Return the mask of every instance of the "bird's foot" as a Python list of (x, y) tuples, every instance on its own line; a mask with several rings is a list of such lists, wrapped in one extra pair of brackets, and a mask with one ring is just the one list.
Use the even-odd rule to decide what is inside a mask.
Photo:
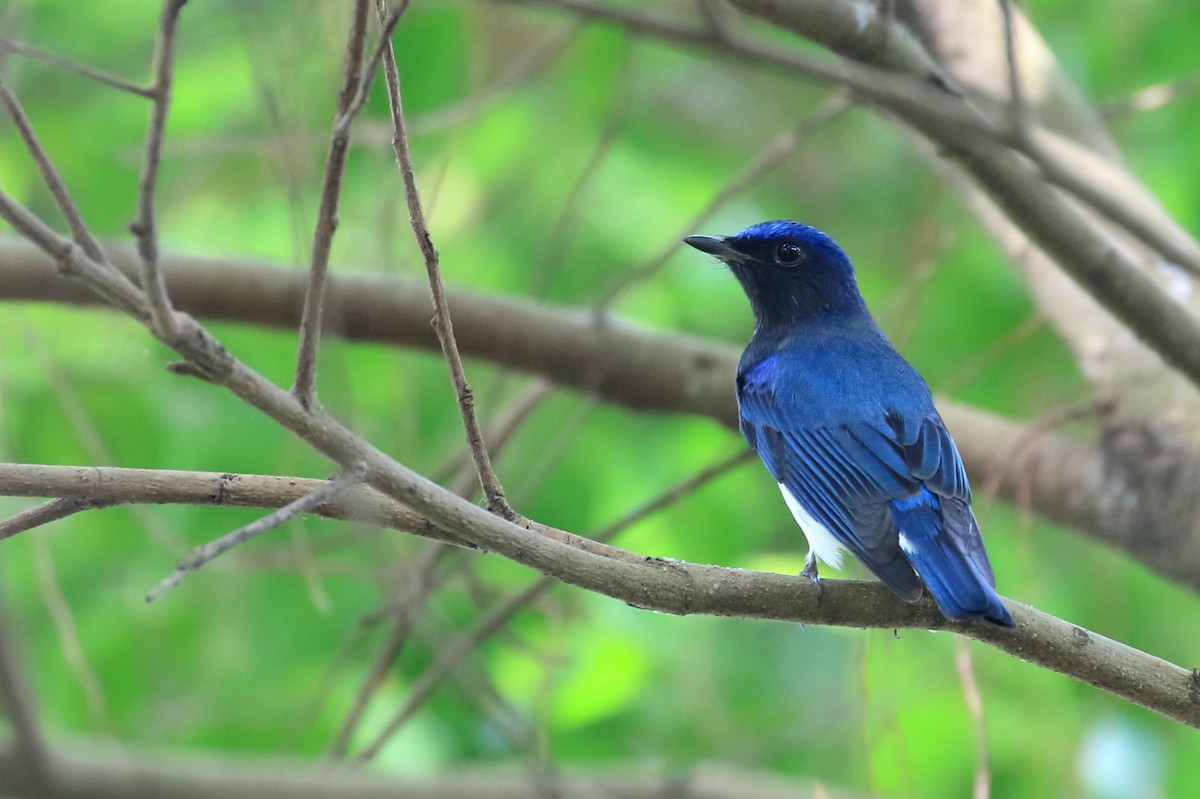
[(816, 589), (819, 599), (821, 591), (821, 585), (818, 570), (817, 560), (814, 553), (810, 554), (803, 569), (799, 576), (806, 577), (812, 582)]

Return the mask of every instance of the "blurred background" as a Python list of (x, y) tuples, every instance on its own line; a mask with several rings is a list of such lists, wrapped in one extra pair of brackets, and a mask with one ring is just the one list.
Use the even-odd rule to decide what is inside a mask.
[[(460, 770), (681, 773), (713, 764), (864, 796), (966, 796), (984, 772), (995, 796), (1185, 797), (1200, 784), (1200, 745), (1193, 731), (1087, 686), (949, 634), (831, 629), (736, 619), (661, 616), (564, 585), (537, 596), (476, 642), (434, 683), (447, 651), (539, 576), (502, 558), (448, 550), (400, 533), (305, 517), (218, 561), (151, 606), (143, 598), (193, 548), (263, 514), (251, 510), (139, 505), (94, 511), (0, 542), (0, 579), (12, 637), (50, 742), (115, 742), (138, 754), (320, 759), (371, 753), (371, 771), (432, 778)], [(853, 257), (864, 294), (884, 329), (940, 396), (1093, 442), (1097, 396), (1016, 269), (911, 134), (842, 92), (778, 70), (640, 36), (560, 10), (505, 3), (416, 1), (394, 34), (419, 181), (449, 286), (576, 310), (600, 307), (633, 324), (743, 346), (753, 328), (746, 300), (727, 272), (677, 242), (686, 233), (728, 234), (762, 219), (795, 218), (827, 230)], [(349, 3), (194, 0), (184, 8), (158, 204), (163, 250), (303, 270), (307, 264), (349, 21)], [(113, 311), (44, 301), (0, 305), (0, 461), (328, 477), (333, 465), (221, 389), (165, 371), (173, 356), (133, 321)], [(494, 461), (514, 506), (527, 516), (586, 536), (679, 483), (743, 450), (741, 436), (709, 418), (633, 411), (475, 358), (465, 364), (485, 426), (528, 411)], [(1066, 72), (1104, 117), (1130, 166), (1185, 229), (1200, 229), (1200, 195), (1193, 165), (1200, 124), (1195, 46), (1200, 10), (1191, 2), (1033, 0), (1022, 6)], [(1195, 592), (1078, 532), (997, 499), (976, 477), (976, 506), (1003, 594), (1184, 666), (1200, 662), (1200, 605)], [(16, 50), (0, 48), (0, 71), (22, 102), (92, 227), (103, 239), (128, 242), (149, 102)], [(463, 434), (445, 364), (435, 351), (340, 340), (335, 330), (322, 341), (319, 389), (324, 407), (401, 462), (448, 485), (462, 482)], [(787, 573), (800, 571), (807, 548), (762, 465), (748, 460), (619, 534), (615, 544), (648, 555)], [(355, 124), (332, 259), (335, 275), (425, 278), (408, 225), (382, 83)], [(0, 2), (0, 34), (145, 84), (160, 7), (143, 0)], [(229, 350), (281, 385), (290, 385), (297, 334), (244, 321), (209, 325)], [(0, 119), (0, 186), (57, 226), (62, 223), (8, 118)], [(696, 20), (693, 4), (656, 5), (664, 19)], [(755, 28), (798, 52), (824, 53), (817, 45)], [(1167, 101), (1131, 105), (1143, 89), (1163, 84)], [(0, 517), (18, 513), (33, 501), (0, 497)], [(372, 694), (362, 692), (374, 668), (384, 676)], [(832, 576), (865, 577), (857, 563)]]

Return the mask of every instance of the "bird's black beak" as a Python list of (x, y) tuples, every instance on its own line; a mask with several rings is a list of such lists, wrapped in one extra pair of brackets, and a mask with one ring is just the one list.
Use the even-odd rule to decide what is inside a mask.
[(727, 263), (742, 261), (743, 255), (730, 245), (726, 237), (719, 237), (699, 235), (693, 235), (682, 239), (685, 243), (703, 252), (714, 256)]

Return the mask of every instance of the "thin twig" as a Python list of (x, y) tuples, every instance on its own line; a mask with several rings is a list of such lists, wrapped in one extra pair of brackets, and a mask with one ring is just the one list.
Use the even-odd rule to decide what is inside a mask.
[(21, 512), (0, 522), (0, 540), (44, 525), (83, 511), (108, 507), (116, 503), (110, 500), (97, 500), (80, 497), (64, 497), (50, 500)]
[[(386, 641), (359, 690), (330, 750), (330, 757), (336, 759), (344, 758), (354, 734), (373, 696), (397, 661), (412, 631), (414, 621), (432, 594), (452, 576), (473, 563), (461, 550), (436, 542), (422, 553), (411, 573), (416, 575), (415, 585), (401, 601), (392, 604), (385, 610), (394, 620)], [(501, 411), (489, 426), (488, 439), (493, 442), (493, 451), (498, 457), (515, 433), (552, 390), (552, 385), (545, 380), (536, 380), (507, 407)], [(458, 495), (468, 497), (478, 483), (469, 460), (456, 458), (449, 466), (460, 470), (451, 489)], [(360, 620), (363, 626), (375, 623), (382, 612)], [(437, 571), (439, 566), (448, 563), (454, 566)]]
[(976, 769), (971, 799), (988, 799), (991, 795), (991, 774), (986, 722), (981, 694), (975, 673), (968, 641), (958, 638), (955, 649), (955, 664), (963, 690), (964, 698), (971, 719), (976, 751)]
[(230, 549), (279, 526), (299, 515), (307, 512), (333, 498), (347, 488), (360, 482), (356, 476), (342, 475), (309, 494), (294, 501), (274, 512), (198, 548), (189, 559), (176, 567), (175, 571), (147, 595), (146, 602), (152, 602), (177, 585), (189, 574), (197, 570)]
[(360, 83), (364, 78), (362, 62), (365, 48), (369, 6), (368, 0), (356, 0), (347, 42), (343, 80), (338, 96), (337, 113), (327, 156), (317, 221), (313, 236), (308, 285), (301, 319), (295, 377), (292, 392), (305, 407), (311, 407), (316, 400), (316, 367), (321, 331), (326, 282), (332, 241), (339, 222), (337, 209), (349, 147), (350, 125), (354, 116), (350, 110), (355, 99), (360, 93)]
[(655, 257), (622, 278), (597, 301), (596, 308), (601, 312), (608, 310), (629, 288), (654, 276), (679, 249), (680, 241), (684, 236), (695, 232), (729, 202), (783, 162), (804, 141), (815, 132), (831, 122), (850, 107), (852, 103), (847, 91), (838, 90), (834, 92), (797, 126), (776, 136), (746, 165), (723, 185), (702, 209), (689, 220), (680, 233), (671, 237), (667, 246)]
[(77, 682), (84, 699), (93, 727), (111, 735), (115, 731), (101, 681), (95, 669), (90, 662), (80, 636), (74, 613), (60, 583), (47, 540), (41, 537), (33, 537), (30, 542), (39, 593), (54, 624), (64, 661)]
[(374, 75), (391, 33), (410, 3), (406, 0), (382, 21), (381, 40), (369, 59), (364, 62), (367, 17), (369, 13), (368, 0), (357, 0), (349, 34), (343, 83), (339, 95), (337, 116), (332, 127), (329, 153), (327, 157), (317, 224), (314, 232), (308, 286), (300, 325), (295, 377), (292, 392), (306, 409), (314, 407), (316, 400), (316, 374), (330, 251), (338, 223), (337, 210), (349, 146), (352, 123), (365, 104)]
[(1010, 133), (1015, 141), (1024, 141), (1028, 134), (1026, 120), (1027, 111), (1023, 96), (1020, 71), (1017, 58), (1016, 32), (1015, 27), (1016, 23), (1012, 5), (1013, 0), (998, 0), (1001, 14), (1009, 91), (1008, 106)]
[(412, 571), (417, 577), (407, 596), (392, 611), (394, 619), (386, 640), (359, 689), (329, 751), (329, 757), (336, 760), (344, 758), (351, 742), (376, 691), (383, 683), (398, 659), (408, 639), (417, 615), (425, 606), (430, 596), (446, 580), (446, 572), (437, 572), (437, 566), (452, 550), (436, 542), (424, 551)]
[(387, 723), (360, 754), (354, 759), (356, 763), (362, 763), (374, 758), (387, 742), (424, 703), (438, 686), (448, 677), (479, 643), (506, 625), (515, 613), (538, 598), (558, 581), (551, 578), (540, 578), (525, 588), (515, 593), (498, 605), (482, 620), (469, 631), (438, 648), (436, 661), (428, 667), (409, 691), (404, 703), (392, 716)]
[(128, 227), (136, 238), (142, 262), (141, 277), (153, 330), (161, 339), (168, 340), (175, 336), (174, 315), (159, 266), (158, 234), (155, 209), (155, 197), (166, 125), (171, 100), (172, 74), (174, 64), (179, 14), (187, 0), (164, 0), (154, 57), (153, 105), (146, 138), (144, 158), (137, 191), (137, 217)]
[(13, 121), (56, 204), (65, 218), (71, 230), (74, 241), (94, 260), (101, 262), (105, 261), (99, 242), (91, 232), (67, 188), (56, 166), (44, 148), (20, 102), (0, 76), (0, 102)]
[[(607, 158), (627, 115), (619, 109), (614, 109), (607, 117), (603, 127), (583, 167), (573, 181), (559, 207), (556, 221), (545, 236), (543, 255), (529, 281), (528, 294), (535, 297), (544, 295), (564, 257), (567, 253), (579, 214), (579, 205), (587, 189)], [(629, 69), (625, 68), (620, 83), (628, 82)]]
[[(509, 520), (518, 518), (505, 497), (503, 488), (492, 467), (490, 457), (474, 409), (473, 392), (467, 380), (454, 335), (452, 321), (439, 268), (439, 257), (428, 228), (415, 178), (415, 171), (407, 137), (398, 70), (390, 40), (385, 40), (384, 68), (394, 131), (393, 143), (403, 180), (411, 225), (426, 266), (435, 310), (435, 325), (452, 378), (467, 440), (489, 510)], [(387, 17), (386, 0), (377, 0), (376, 5), (381, 20)]]
[(418, 136), (438, 133), (464, 124), (481, 115), (516, 89), (522, 86), (552, 65), (573, 43), (583, 26), (581, 20), (568, 20), (565, 24), (551, 30), (506, 64), (487, 83), (461, 99), (427, 112), (409, 121), (410, 134)]
[(17, 41), (0, 36), (0, 52), (9, 51), (59, 67), (125, 92), (149, 99), (154, 98), (154, 87), (145, 87), (106, 71), (23, 42)]
[(13, 761), (21, 771), (21, 781), (34, 787), (37, 792), (50, 792), (52, 775), (48, 748), (41, 729), (31, 693), (23, 676), (12, 639), (9, 633), (7, 613), (0, 596), (0, 706), (12, 732), (12, 741), (9, 749), (13, 756)]
[[(512, 398), (507, 405), (499, 410), (485, 432), (485, 440), (489, 442), (489, 453), (497, 457), (532, 414), (555, 390), (554, 384), (547, 380), (539, 378), (532, 381)], [(473, 468), (470, 452), (460, 452), (447, 463), (433, 472), (435, 482), (443, 483), (455, 475), (460, 475), (465, 468)], [(461, 496), (467, 496), (472, 488), (478, 485), (478, 479), (472, 473), (470, 487), (461, 486), (457, 476), (450, 489)]]

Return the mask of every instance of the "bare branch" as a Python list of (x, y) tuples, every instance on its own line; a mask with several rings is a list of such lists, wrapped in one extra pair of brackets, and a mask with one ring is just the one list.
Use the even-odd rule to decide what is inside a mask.
[[(390, 607), (361, 621), (363, 625), (375, 623), (386, 614), (393, 617), (392, 627), (366, 678), (360, 686), (349, 711), (330, 749), (329, 756), (334, 759), (344, 758), (353, 737), (373, 696), (395, 664), (411, 633), (416, 616), (425, 606), (429, 598), (455, 572), (471, 566), (471, 560), (463, 561), (461, 550), (451, 549), (440, 543), (433, 543), (416, 561), (411, 570), (412, 586), (398, 602), (391, 603)], [(488, 439), (493, 442), (493, 452), (499, 455), (514, 433), (548, 394), (551, 388), (549, 383), (538, 380), (515, 398), (511, 406), (503, 410), (490, 426)], [(458, 470), (452, 490), (460, 496), (470, 496), (478, 482), (468, 456), (462, 459), (455, 458), (447, 469), (440, 470), (448, 477)], [(460, 568), (436, 570), (447, 562), (453, 562)]]
[(726, 182), (700, 211), (691, 218), (682, 231), (671, 237), (670, 242), (656, 257), (626, 275), (597, 301), (598, 310), (605, 311), (618, 301), (622, 294), (638, 283), (648, 279), (659, 272), (673, 254), (677, 253), (682, 237), (695, 232), (728, 203), (784, 161), (803, 141), (838, 117), (851, 106), (850, 98), (843, 92), (835, 92), (797, 126), (776, 136), (747, 164), (735, 175)]
[[(525, 775), (508, 768), (450, 771), (435, 778), (399, 778), (314, 768), (308, 763), (284, 761), (266, 766), (248, 766), (243, 759), (163, 760), (123, 748), (109, 750), (109, 742), (93, 739), (71, 748), (52, 750), (50, 767), (55, 776), (55, 799), (261, 799), (462, 799), (527, 799), (547, 794), (564, 799), (699, 799), (794, 799), (807, 796), (849, 799), (862, 796), (806, 781), (784, 780), (772, 774), (702, 765), (685, 771), (647, 769), (644, 763), (609, 770), (550, 777)], [(20, 763), (12, 753), (0, 753), (0, 779), (12, 796), (22, 799), (45, 799), (47, 792), (21, 779)]]
[(106, 71), (26, 43), (0, 36), (0, 53), (7, 51), (17, 53), (61, 68), (119, 90), (149, 99), (154, 97), (154, 87), (144, 87)]
[(326, 162), (317, 222), (314, 232), (308, 284), (300, 326), (295, 380), (292, 390), (304, 406), (311, 407), (316, 400), (316, 368), (321, 331), (325, 290), (332, 241), (338, 224), (337, 210), (349, 145), (351, 124), (359, 106), (352, 111), (352, 105), (360, 93), (365, 97), (361, 84), (364, 78), (362, 63), (365, 47), (369, 5), (368, 0), (356, 0), (347, 42), (343, 80), (338, 96), (337, 111)]
[[(1071, 675), (1189, 725), (1200, 726), (1200, 706), (1193, 702), (1194, 685), (1189, 671), (1027, 607), (1010, 602), (1017, 627), (1008, 631), (983, 623), (965, 625), (949, 622), (928, 599), (912, 604), (902, 603), (881, 584), (824, 580), (819, 591), (805, 579), (647, 558), (613, 548), (580, 547), (578, 536), (538, 525), (536, 533), (458, 498), (380, 452), (319, 408), (308, 410), (289, 392), (282, 390), (234, 358), (188, 315), (175, 313), (182, 333), (170, 345), (221, 385), (366, 482), (476, 546), (534, 568), (549, 576), (645, 608), (680, 614), (705, 613), (852, 626), (954, 630), (1051, 669)], [(22, 229), (46, 241), (50, 252), (68, 261), (78, 279), (107, 292), (113, 279), (111, 271), (85, 256), (58, 235), (18, 214)], [(6, 196), (0, 193), (0, 211), (10, 210)]]
[[(11, 727), (13, 735), (11, 745), (5, 748), (17, 772), (12, 781), (26, 782), (39, 791), (46, 792), (50, 790), (53, 778), (47, 745), (41, 730), (31, 694), (25, 682), (12, 638), (9, 634), (7, 612), (0, 600), (0, 706)], [(5, 779), (0, 781), (6, 784), (11, 780)]]
[[(0, 522), (0, 540), (4, 539), (69, 516), (79, 512), (112, 506), (113, 502), (106, 500), (98, 500), (80, 497), (64, 497), (47, 501)], [(0, 474), (0, 485), (3, 485), (4, 477)], [(0, 492), (5, 490), (0, 487)]]
[(505, 626), (515, 613), (549, 590), (557, 581), (550, 578), (541, 578), (494, 607), (487, 615), (468, 632), (439, 647), (435, 662), (424, 671), (419, 679), (410, 689), (404, 702), (355, 760), (360, 763), (373, 759), (399, 729), (425, 702), (432, 693), (457, 667), (481, 641)]
[(410, 635), (416, 616), (425, 606), (430, 596), (446, 579), (445, 572), (437, 573), (436, 566), (453, 551), (440, 544), (434, 544), (424, 552), (412, 569), (416, 580), (402, 602), (391, 611), (394, 619), (386, 640), (358, 691), (330, 749), (329, 758), (340, 759), (345, 757), (352, 739), (376, 691), (384, 682), (400, 655), (402, 650)]
[[(319, 407), (309, 408), (229, 354), (207, 330), (186, 314), (174, 312), (173, 324), (179, 333), (166, 342), (199, 372), (286, 428), (348, 472), (474, 544), (553, 577), (640, 607), (681, 614), (705, 613), (856, 626), (953, 630), (1085, 681), (1188, 724), (1200, 727), (1200, 708), (1194, 700), (1195, 680), (1188, 671), (1013, 602), (1016, 629), (1002, 629), (983, 623), (965, 625), (949, 622), (929, 599), (911, 604), (901, 603), (881, 584), (826, 580), (819, 589), (801, 578), (750, 572), (645, 557), (576, 537), (569, 533), (524, 522), (515, 523), (458, 498), (379, 451)], [(141, 293), (115, 291), (111, 272), (0, 193), (0, 212), (77, 278), (99, 291), (128, 301), (128, 312), (145, 322), (149, 315)], [(1110, 251), (1080, 240), (1078, 227), (1057, 243), (1077, 245), (1087, 265), (1111, 281)], [(963, 162), (986, 161), (985, 167), (999, 169), (1013, 163), (980, 144), (954, 141)], [(1165, 352), (1186, 368), (1200, 363), (1199, 346), (1188, 360), (1177, 348)], [(976, 174), (1001, 187), (1006, 176), (976, 166)], [(1146, 299), (1139, 285), (1122, 280), (1129, 300)], [(1037, 224), (1074, 223), (1073, 218), (1050, 212)], [(933, 138), (954, 140), (935, 128), (946, 121), (915, 120), (934, 127)], [(1173, 330), (1185, 346), (1192, 345), (1189, 326)], [(1029, 188), (1024, 184), (1008, 184), (1016, 195)], [(826, 12), (845, 10), (840, 5), (823, 7)]]
[[(454, 333), (453, 325), (439, 268), (439, 257), (425, 219), (406, 131), (398, 71), (390, 39), (384, 39), (385, 52), (384, 69), (394, 130), (393, 143), (401, 173), (413, 232), (424, 259), (435, 309), (435, 326), (451, 375), (467, 441), (489, 509), (507, 519), (513, 519), (517, 516), (506, 500), (503, 488), (492, 467), (490, 457), (474, 409), (473, 392), (466, 378)], [(377, 0), (377, 10), (382, 21), (387, 17), (386, 0)]]
[(1027, 117), (1016, 51), (1012, 0), (998, 0), (1000, 7), (1003, 29), (1005, 58), (1008, 72), (1009, 106), (1009, 119), (1010, 133), (1014, 140), (1019, 141), (1027, 138)]
[(179, 14), (187, 0), (164, 0), (154, 57), (153, 105), (146, 138), (144, 159), (137, 192), (137, 217), (129, 226), (138, 242), (138, 249), (142, 260), (141, 283), (147, 297), (152, 329), (160, 338), (169, 339), (175, 334), (171, 307), (159, 266), (158, 233), (154, 203), (167, 117), (171, 99), (172, 78)]
[(965, 701), (972, 724), (975, 741), (976, 755), (976, 770), (971, 799), (988, 799), (991, 795), (991, 772), (986, 723), (981, 694), (975, 672), (970, 649), (964, 640), (958, 640), (955, 649), (955, 664), (963, 690)]
[(312, 492), (284, 506), (273, 513), (235, 530), (198, 548), (189, 559), (178, 565), (173, 573), (147, 595), (146, 602), (152, 602), (177, 585), (189, 574), (199, 569), (230, 549), (279, 526), (299, 515), (309, 512), (358, 482), (356, 477), (343, 475)]
[(89, 660), (80, 636), (74, 613), (59, 581), (53, 558), (45, 538), (34, 537), (31, 542), (30, 550), (32, 554), (38, 590), (54, 625), (63, 657), (69, 671), (74, 677), (83, 696), (93, 726), (104, 733), (112, 734), (114, 729), (100, 678)]
[(39, 218), (5, 192), (0, 189), (0, 216), (12, 225), (17, 232), (36, 245), (49, 257), (62, 275), (72, 276), (77, 269), (95, 269), (89, 287), (99, 297), (141, 322), (147, 318), (141, 291), (130, 281), (126, 275), (108, 267), (106, 263), (87, 255), (76, 245), (60, 236)]
[[(533, 413), (554, 391), (554, 385), (545, 379), (537, 378), (509, 401), (489, 424), (484, 439), (490, 443), (490, 453), (498, 456)], [(468, 496), (478, 485), (470, 452), (460, 452), (447, 464), (434, 472), (435, 482), (442, 483), (454, 476), (455, 481), (450, 486), (453, 491), (461, 496)], [(464, 476), (463, 471), (468, 468), (472, 471)], [(460, 480), (465, 483), (469, 479), (469, 485), (461, 485)]]
[(0, 101), (16, 126), (47, 187), (71, 229), (74, 240), (93, 260), (104, 261), (104, 256), (98, 241), (89, 229), (55, 165), (43, 147), (21, 105), (4, 80), (0, 76)]
[[(282, 507), (329, 485), (327, 480), (282, 476), (188, 471), (0, 463), (0, 496), (58, 497), (66, 501), (97, 503), (96, 507), (117, 504), (181, 504), (272, 509)], [(345, 491), (308, 512), (327, 518), (356, 522), (412, 533), (457, 546), (469, 546), (462, 538), (439, 528), (407, 507), (365, 486), (350, 486)], [(10, 536), (22, 531), (11, 530)], [(7, 521), (19, 519), (23, 513)]]

